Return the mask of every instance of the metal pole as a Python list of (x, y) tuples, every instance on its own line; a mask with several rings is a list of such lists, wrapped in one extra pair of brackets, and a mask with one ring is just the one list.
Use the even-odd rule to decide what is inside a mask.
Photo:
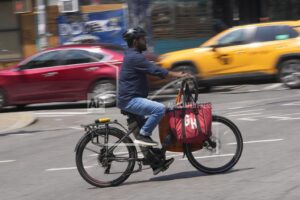
[(46, 19), (46, 1), (44, 0), (36, 0), (37, 10), (37, 31), (38, 39), (37, 44), (38, 50), (41, 50), (47, 47), (48, 43), (47, 44)]

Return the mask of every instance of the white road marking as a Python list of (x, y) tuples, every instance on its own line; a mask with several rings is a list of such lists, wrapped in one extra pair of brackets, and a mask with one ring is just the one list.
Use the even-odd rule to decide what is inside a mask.
[(247, 121), (257, 121), (259, 119), (249, 118), (239, 118), (236, 120)]
[(271, 119), (275, 119), (282, 120), (286, 120), (290, 119), (290, 117), (278, 116), (271, 116), (266, 118)]
[(300, 113), (294, 113), (290, 114), (284, 114), (277, 116), (270, 116), (265, 118), (272, 119), (276, 119), (284, 121), (291, 120), (299, 120), (300, 118), (300, 117), (290, 117), (288, 116), (296, 115), (300, 115)]
[(248, 92), (258, 92), (262, 90), (260, 90), (252, 89), (254, 90), (248, 90)]
[(85, 115), (90, 113), (84, 111), (82, 112), (35, 112), (34, 114), (41, 118), (46, 118), (61, 117), (67, 117), (75, 115)]
[(245, 107), (233, 107), (231, 108), (226, 108), (230, 110), (241, 109)]
[(73, 170), (78, 168), (74, 167), (67, 167), (65, 168), (54, 168), (46, 169), (46, 171), (56, 171), (69, 170)]
[(243, 116), (256, 115), (260, 115), (263, 113), (242, 113), (240, 114), (234, 114), (228, 115), (226, 116), (232, 117)]
[(285, 103), (287, 104), (282, 104), (282, 106), (299, 106), (300, 105), (300, 101), (295, 101), (297, 102)]
[(183, 156), (183, 154), (181, 153), (177, 154), (166, 155), (167, 158), (172, 157), (176, 157)]
[(71, 115), (48, 115), (42, 116), (44, 115), (40, 116), (37, 117), (41, 118), (50, 118), (63, 117), (68, 117)]
[[(295, 94), (297, 95), (290, 95), (287, 97), (286, 98), (281, 96), (282, 97), (270, 98), (259, 100), (249, 100), (243, 101), (231, 102), (225, 105), (237, 105), (246, 104), (253, 103), (264, 102), (278, 100), (285, 101), (283, 100), (288, 100), (295, 97), (300, 97), (300, 94)], [(230, 107), (226, 109), (232, 110), (237, 109), (241, 109), (246, 107), (248, 106), (243, 106), (245, 107)]]
[(284, 85), (281, 83), (275, 83), (277, 84), (273, 84), (269, 86), (267, 86), (264, 88), (262, 89), (265, 90), (270, 90), (278, 88)]
[(0, 163), (4, 163), (15, 162), (17, 160), (3, 160), (1, 161), (0, 159)]
[(70, 129), (83, 130), (85, 129), (81, 127), (67, 127)]
[(300, 118), (298, 117), (287, 117), (283, 119), (278, 119), (283, 121), (294, 120), (300, 120)]
[(31, 136), (35, 134), (30, 133), (24, 133), (22, 134), (10, 134), (10, 136)]
[[(198, 159), (213, 158), (218, 157), (225, 157), (232, 156), (235, 154), (222, 154), (218, 155), (206, 156), (195, 157), (193, 158)], [(178, 159), (181, 160), (187, 160), (187, 158), (182, 158), (184, 159)]]
[(278, 116), (287, 116), (296, 115), (300, 115), (300, 113), (293, 113), (289, 114), (283, 114)]
[[(283, 141), (285, 139), (269, 139), (267, 140), (260, 140), (252, 141), (242, 142), (245, 144), (258, 143), (273, 142)], [(229, 143), (226, 145), (235, 145), (238, 143)]]
[(81, 115), (88, 114), (88, 112), (36, 112), (33, 114), (42, 115)]
[[(76, 167), (65, 167), (63, 168), (52, 168), (44, 170), (46, 171), (61, 171), (70, 170), (74, 170), (78, 168)], [(87, 169), (95, 167), (97, 165), (94, 165), (90, 166), (86, 166), (83, 168)]]
[(262, 111), (266, 109), (255, 109), (253, 110), (245, 110), (232, 112), (226, 113), (227, 115), (238, 114), (248, 113), (251, 112), (249, 113), (253, 112)]

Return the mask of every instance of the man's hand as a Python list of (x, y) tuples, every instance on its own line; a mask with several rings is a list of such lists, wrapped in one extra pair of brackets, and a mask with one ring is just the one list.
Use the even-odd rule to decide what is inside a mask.
[(192, 75), (188, 73), (184, 72), (181, 72), (169, 71), (169, 76), (177, 78), (190, 77), (192, 77)]

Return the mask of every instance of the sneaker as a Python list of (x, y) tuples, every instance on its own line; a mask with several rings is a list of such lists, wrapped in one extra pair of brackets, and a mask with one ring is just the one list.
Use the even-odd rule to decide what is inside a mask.
[(153, 168), (153, 174), (156, 175), (161, 172), (167, 170), (172, 163), (174, 162), (174, 158), (169, 158), (171, 159), (165, 160), (165, 161), (161, 166), (157, 168)]
[(158, 143), (152, 140), (151, 137), (147, 136), (144, 136), (139, 134), (138, 136), (137, 134), (135, 141), (134, 139), (134, 143), (141, 145), (150, 146), (157, 146), (158, 144)]

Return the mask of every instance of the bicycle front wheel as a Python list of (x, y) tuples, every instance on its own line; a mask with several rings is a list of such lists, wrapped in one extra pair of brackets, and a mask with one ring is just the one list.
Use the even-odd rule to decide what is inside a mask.
[(195, 151), (192, 150), (192, 144), (184, 144), (184, 150), (188, 159), (193, 166), (200, 171), (209, 174), (223, 173), (229, 170), (237, 163), (241, 156), (243, 148), (243, 142), (241, 134), (239, 130), (235, 124), (229, 120), (224, 117), (214, 115), (212, 123), (212, 136), (208, 139), (211, 141), (205, 141), (203, 145), (202, 149)]
[(107, 129), (103, 128), (104, 129), (98, 129), (87, 135), (80, 141), (78, 148), (76, 152), (76, 162), (77, 168), (81, 176), (89, 183), (97, 187), (103, 187), (116, 186), (122, 183), (130, 176), (134, 169), (137, 153), (136, 149), (131, 139), (127, 137), (120, 142), (112, 151), (108, 150), (124, 137), (124, 132), (116, 128), (111, 128)]

